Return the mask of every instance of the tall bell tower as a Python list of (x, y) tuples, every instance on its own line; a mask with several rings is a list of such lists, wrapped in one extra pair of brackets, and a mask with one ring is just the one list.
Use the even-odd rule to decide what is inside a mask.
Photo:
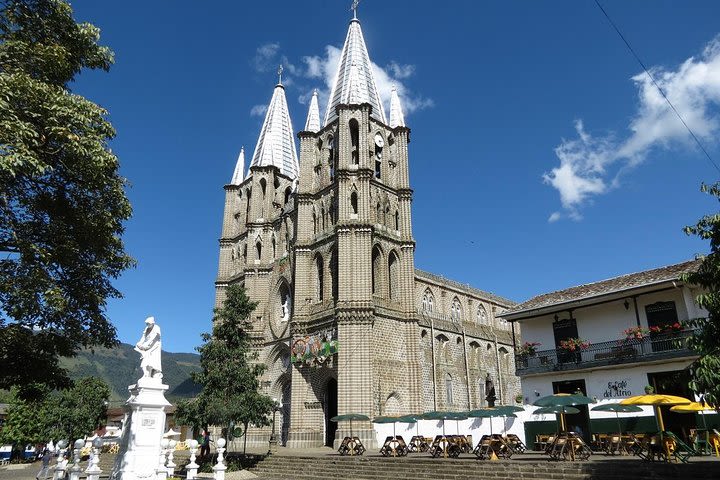
[[(375, 81), (359, 20), (355, 16), (350, 22), (326, 112), (321, 123), (316, 94), (312, 98), (305, 128), (298, 135), (300, 142), (299, 180), (297, 194), (297, 235), (295, 247), (295, 273), (292, 330), (295, 337), (323, 335), (336, 341), (337, 352), (318, 366), (296, 362), (292, 371), (292, 406), (288, 447), (315, 446), (319, 441), (334, 446), (348, 433), (349, 425), (337, 425), (329, 419), (337, 414), (360, 413), (370, 416), (422, 410), (419, 342), (414, 295), (414, 243), (411, 219), (412, 191), (409, 184), (408, 157), (409, 130), (405, 125), (400, 99), (393, 87), (388, 121)], [(376, 443), (371, 423), (354, 422), (353, 430), (369, 447)]]

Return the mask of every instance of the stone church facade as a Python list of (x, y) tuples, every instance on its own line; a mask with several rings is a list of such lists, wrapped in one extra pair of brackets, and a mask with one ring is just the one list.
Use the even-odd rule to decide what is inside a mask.
[[(440, 410), (464, 411), (486, 405), (491, 380), (499, 404), (513, 403), (521, 385), (514, 373), (514, 332), (497, 315), (514, 304), (509, 300), (415, 269), (408, 150), (410, 136), (397, 92), (391, 94), (389, 119), (378, 93), (359, 21), (355, 17), (350, 23), (326, 112), (321, 120), (316, 94), (312, 98), (305, 126), (299, 133), (299, 158), (282, 82), (276, 85), (248, 170), (242, 150), (230, 183), (226, 185), (216, 302), (219, 306), (226, 286), (239, 282), (258, 305), (253, 315), (255, 347), (267, 370), (261, 382), (264, 392), (284, 403), (277, 420), (281, 443), (290, 447), (337, 446), (350, 426), (330, 421), (336, 414), (361, 413), (370, 417)], [(353, 431), (370, 447), (376, 443), (370, 422), (353, 422)], [(251, 431), (247, 442), (267, 444), (269, 429)]]

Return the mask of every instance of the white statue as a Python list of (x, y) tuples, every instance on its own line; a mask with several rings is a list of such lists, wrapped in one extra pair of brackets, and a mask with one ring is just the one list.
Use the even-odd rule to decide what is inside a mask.
[(289, 321), (290, 317), (290, 309), (291, 303), (290, 296), (289, 294), (285, 297), (285, 301), (282, 303), (281, 312), (281, 321), (285, 322)]
[(136, 344), (135, 349), (142, 355), (141, 364), (141, 369), (143, 373), (143, 377), (162, 379), (161, 354), (161, 334), (160, 327), (155, 322), (154, 317), (148, 317), (145, 321), (146, 327), (141, 338)]

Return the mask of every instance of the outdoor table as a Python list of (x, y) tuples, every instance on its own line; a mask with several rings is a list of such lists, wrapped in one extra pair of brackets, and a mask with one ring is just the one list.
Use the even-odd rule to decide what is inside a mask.
[(408, 453), (408, 446), (404, 440), (402, 436), (388, 436), (380, 450), (380, 453), (384, 456), (406, 456)]
[(343, 440), (340, 445), (337, 452), (341, 455), (361, 455), (365, 452), (365, 448), (358, 436), (352, 437), (347, 436)]
[(445, 435), (437, 435), (430, 446), (429, 451), (432, 457), (436, 458), (441, 455), (445, 458), (449, 457), (457, 458), (461, 452), (461, 448), (459, 443), (453, 436)]
[[(412, 438), (408, 446), (409, 452), (426, 452), (429, 448), (430, 445), (427, 439), (424, 436), (416, 435), (412, 437)], [(432, 441), (432, 439), (429, 440)]]
[(578, 459), (583, 460), (587, 460), (592, 453), (590, 449), (580, 436), (572, 432), (561, 432), (555, 439), (551, 446), (545, 451), (553, 460), (566, 460), (575, 461)]
[(508, 434), (505, 438), (507, 446), (512, 449), (513, 453), (523, 453), (526, 451), (527, 447), (517, 435), (513, 434)]

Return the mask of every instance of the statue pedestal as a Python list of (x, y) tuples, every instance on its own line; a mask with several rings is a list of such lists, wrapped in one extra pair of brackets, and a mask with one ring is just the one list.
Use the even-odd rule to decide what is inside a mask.
[(111, 480), (146, 480), (155, 478), (161, 447), (160, 443), (165, 430), (165, 408), (171, 405), (166, 399), (164, 393), (169, 387), (163, 384), (160, 379), (143, 377), (134, 385), (129, 386), (130, 396), (126, 403), (126, 416), (123, 428), (119, 453), (110, 476)]

